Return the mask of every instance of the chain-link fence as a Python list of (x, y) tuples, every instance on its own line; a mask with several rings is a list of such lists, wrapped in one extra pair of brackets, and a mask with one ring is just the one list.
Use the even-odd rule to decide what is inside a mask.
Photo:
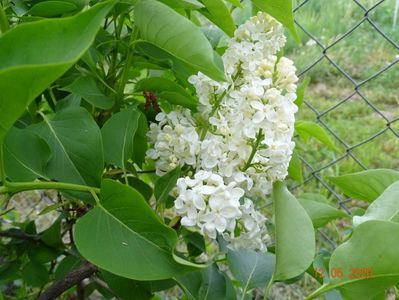
[[(389, 21), (394, 18), (395, 2), (389, 0), (371, 1), (349, 0), (305, 0), (298, 3), (294, 10), (297, 27), (300, 32), (304, 46), (294, 59), (299, 62), (298, 73), (300, 78), (313, 77), (301, 111), (307, 109), (306, 118), (312, 118), (327, 130), (335, 141), (339, 150), (334, 152), (319, 146), (309, 151), (309, 146), (298, 149), (304, 168), (304, 181), (296, 187), (313, 192), (315, 188), (321, 189), (337, 200), (339, 207), (350, 213), (351, 199), (345, 198), (325, 179), (326, 175), (337, 175), (375, 167), (398, 168), (399, 146), (399, 38), (398, 34), (399, 28)], [(325, 232), (319, 231), (334, 248), (335, 244)]]

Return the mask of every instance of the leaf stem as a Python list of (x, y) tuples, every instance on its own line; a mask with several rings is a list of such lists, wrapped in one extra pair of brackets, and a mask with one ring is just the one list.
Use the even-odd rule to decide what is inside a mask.
[(129, 78), (129, 70), (131, 65), (133, 61), (133, 55), (132, 46), (137, 37), (138, 33), (138, 30), (136, 26), (134, 26), (128, 46), (127, 54), (125, 64), (122, 73), (117, 92), (116, 101), (116, 108), (118, 111), (123, 101), (124, 92), (126, 84)]
[(242, 170), (242, 171), (246, 171), (251, 165), (253, 159), (258, 149), (260, 143), (263, 137), (263, 132), (261, 128), (257, 134), (256, 139), (252, 146), (252, 150), (248, 159), (245, 165)]
[(5, 185), (0, 187), (0, 194), (12, 193), (16, 193), (24, 191), (33, 190), (47, 189), (66, 190), (80, 191), (85, 192), (89, 192), (99, 194), (101, 189), (94, 187), (76, 184), (57, 182), (44, 182), (36, 181), (34, 182), (5, 182)]
[(334, 288), (334, 286), (324, 284), (324, 285), (321, 286), (316, 290), (305, 298), (305, 300), (310, 300), (315, 298), (322, 294), (323, 294), (328, 291)]
[(4, 33), (9, 30), (9, 23), (3, 7), (1, 3), (0, 5), (0, 29), (1, 33)]
[(263, 300), (267, 300), (268, 298), (269, 293), (272, 285), (274, 281), (274, 274), (273, 274), (270, 280), (265, 288), (264, 295), (264, 296)]
[[(208, 119), (214, 115), (219, 107), (223, 99), (228, 92), (235, 87), (235, 82), (239, 77), (241, 74), (241, 70), (240, 68), (232, 79), (232, 83), (229, 87), (229, 88), (224, 91), (220, 96), (216, 98), (211, 111), (208, 117)], [(207, 126), (203, 128), (200, 135), (200, 140), (203, 141), (209, 128), (209, 126)]]

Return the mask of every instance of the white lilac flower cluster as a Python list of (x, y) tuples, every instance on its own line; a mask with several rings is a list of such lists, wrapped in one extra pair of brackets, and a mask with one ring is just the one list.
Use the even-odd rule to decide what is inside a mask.
[(294, 146), (292, 139), (294, 128), (294, 115), (298, 108), (295, 104), (297, 79), (293, 62), (286, 57), (278, 57), (277, 52), (286, 44), (282, 25), (265, 13), (259, 13), (237, 29), (223, 56), (227, 82), (216, 82), (202, 73), (189, 77), (189, 82), (195, 86), (199, 101), (197, 114), (182, 108), (167, 114), (161, 112), (156, 116), (157, 123), (151, 124), (149, 134), (153, 147), (147, 153), (149, 157), (156, 160), (156, 171), (159, 176), (177, 167), (184, 167), (195, 175), (181, 178), (177, 182), (178, 196), (175, 202), (175, 211), (182, 217), (181, 224), (185, 226), (199, 230), (203, 235), (213, 239), (220, 235), (233, 246), (264, 250), (267, 237), (264, 216), (256, 210), (251, 199), (261, 198), (270, 193), (273, 181), (285, 179)]

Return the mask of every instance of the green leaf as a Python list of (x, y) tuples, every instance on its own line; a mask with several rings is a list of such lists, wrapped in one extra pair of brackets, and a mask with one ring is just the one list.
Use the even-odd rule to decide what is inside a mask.
[(72, 93), (81, 97), (92, 105), (99, 108), (104, 109), (110, 109), (114, 104), (113, 100), (106, 96), (98, 87), (95, 80), (93, 78), (86, 76), (79, 76), (74, 82), (67, 86), (61, 89), (62, 90)]
[(149, 284), (146, 282), (142, 282), (134, 280), (121, 277), (105, 271), (101, 271), (101, 276), (107, 284), (110, 289), (121, 299), (132, 300), (147, 300), (151, 299), (153, 295), (150, 290)]
[(30, 246), (28, 249), (28, 256), (30, 260), (39, 263), (46, 263), (56, 259), (62, 252), (59, 251), (53, 248), (40, 244), (38, 245)]
[(297, 89), (297, 97), (295, 101), (295, 103), (298, 107), (299, 109), (302, 105), (305, 97), (306, 88), (307, 89), (311, 80), (311, 78), (310, 77), (306, 77), (299, 85)]
[(240, 1), (241, 0), (225, 0), (240, 8), (242, 7), (242, 5)]
[(18, 25), (4, 34), (0, 38), (0, 145), (7, 131), (24, 111), (27, 105), (55, 80), (68, 70), (85, 52), (93, 41), (96, 34), (104, 18), (113, 6), (113, 2), (103, 2), (86, 11), (69, 18), (44, 20)]
[(394, 170), (386, 169), (377, 169), (373, 170), (369, 170), (346, 175), (334, 177), (327, 177), (329, 181), (330, 181), (343, 191), (347, 196), (360, 200), (370, 202), (374, 201), (377, 197), (381, 195), (385, 189), (393, 183), (399, 180), (399, 172)]
[[(13, 181), (32, 181), (38, 178), (43, 178), (47, 179), (45, 169), (47, 164), (50, 159), (51, 153), (50, 149), (46, 142), (37, 135), (36, 134), (24, 129), (19, 129), (15, 127), (12, 127), (7, 134), (4, 145), (4, 163), (6, 176)], [(24, 145), (29, 145), (29, 148), (24, 147)]]
[(189, 300), (198, 300), (198, 293), (201, 287), (202, 283), (202, 273), (199, 271), (195, 272), (192, 272), (187, 274), (183, 276), (177, 276), (176, 281), (182, 289)]
[(314, 230), (311, 219), (295, 197), (290, 193), (282, 182), (276, 182), (273, 186), (273, 195), (275, 211), (275, 224), (276, 246), (275, 255), (276, 253), (276, 267), (274, 275), (274, 280), (286, 280), (297, 276), (305, 272), (313, 260), (315, 253), (315, 237)]
[(225, 4), (222, 0), (202, 0), (207, 10), (200, 10), (201, 13), (221, 29), (229, 36), (232, 37), (236, 28), (234, 21), (228, 9)]
[(202, 283), (200, 288), (198, 292), (198, 300), (210, 300), (219, 299), (223, 300), (223, 299), (227, 300), (226, 297), (226, 282), (224, 277), (219, 270), (215, 263), (202, 271)]
[(41, 240), (47, 245), (51, 247), (56, 248), (63, 246), (63, 244), (61, 234), (61, 223), (62, 219), (60, 218), (54, 222), (50, 227), (43, 232), (41, 234)]
[[(319, 281), (324, 284), (328, 284), (330, 281), (330, 277), (328, 271), (328, 265), (330, 257), (330, 254), (321, 252), (321, 253), (316, 256), (313, 262), (313, 272), (318, 272), (315, 274), (311, 275), (316, 277), (314, 278)], [(325, 294), (325, 300), (343, 300), (338, 290), (334, 289), (329, 291)]]
[(166, 67), (171, 67), (174, 72), (177, 78), (183, 80), (183, 82), (187, 81), (188, 77), (192, 75), (197, 73), (197, 70), (193, 67), (183, 62), (174, 56), (165, 51), (151, 43), (144, 41), (137, 41), (135, 44), (135, 49), (142, 54), (151, 58), (151, 60), (161, 66)]
[(325, 145), (332, 149), (332, 150), (339, 151), (337, 147), (335, 146), (334, 142), (325, 130), (325, 129), (318, 124), (314, 122), (308, 121), (297, 121), (295, 124), (295, 129), (299, 136), (305, 140), (306, 140), (311, 136), (315, 138)]
[(61, 110), (65, 108), (72, 107), (80, 106), (81, 104), (81, 97), (76, 95), (70, 94), (61, 100), (56, 102), (55, 110), (57, 111)]
[(46, 168), (47, 177), (58, 180), (58, 181), (95, 186), (100, 185), (104, 164), (103, 158), (101, 134), (100, 130), (90, 114), (84, 109), (80, 107), (66, 108), (56, 113), (52, 119), (45, 118), (41, 123), (30, 126), (29, 129), (35, 132), (43, 139), (47, 141), (53, 154)]
[(147, 91), (156, 92), (158, 97), (162, 98), (168, 101), (172, 104), (179, 105), (190, 109), (195, 110), (197, 106), (198, 100), (192, 96), (182, 87), (176, 83), (170, 80), (165, 78), (155, 77), (149, 77), (151, 78), (146, 78), (139, 81), (137, 83), (135, 86), (135, 91)]
[(300, 40), (299, 36), (296, 30), (293, 14), (293, 9), (292, 0), (252, 0), (253, 4), (259, 9), (269, 14), (289, 29), (294, 38), (299, 42)]
[(198, 1), (196, 0), (158, 0), (161, 2), (173, 8), (192, 9), (198, 9), (204, 7), (204, 5)]
[(323, 227), (325, 225), (329, 222), (335, 219), (340, 218), (349, 217), (346, 213), (328, 204), (308, 199), (298, 199), (299, 202), (307, 212), (311, 219), (315, 228)]
[(30, 14), (34, 16), (47, 17), (53, 17), (58, 16), (76, 11), (78, 8), (76, 5), (70, 2), (66, 1), (44, 1), (36, 4), (29, 10), (29, 14)]
[(257, 252), (253, 250), (247, 249), (236, 251), (229, 249), (227, 255), (228, 264), (233, 275), (241, 284), (245, 291), (248, 291), (254, 288), (261, 288), (265, 287), (272, 277), (275, 266), (275, 257), (272, 253)]
[(180, 168), (177, 168), (173, 170), (164, 175), (157, 180), (154, 187), (154, 195), (158, 202), (159, 203), (165, 203), (168, 197), (169, 193), (176, 185), (177, 180), (180, 176)]
[(22, 271), (22, 277), (27, 284), (35, 287), (39, 287), (43, 286), (48, 283), (49, 279), (49, 273), (47, 269), (41, 264), (34, 262), (29, 262), (24, 268)]
[(134, 13), (135, 23), (140, 30), (142, 39), (156, 46), (195, 70), (196, 72), (200, 71), (212, 78), (216, 80), (225, 80), (224, 73), (222, 69), (215, 63), (215, 55), (211, 46), (206, 38), (197, 26), (184, 17), (167, 6), (154, 0), (139, 1), (135, 8)]
[(288, 172), (289, 176), (293, 178), (295, 180), (301, 183), (303, 182), (302, 162), (301, 161), (297, 153), (295, 152), (294, 152), (290, 161), (289, 167), (288, 168)]
[(204, 237), (200, 233), (196, 232), (192, 232), (187, 230), (187, 232), (183, 234), (183, 238), (187, 245), (187, 249), (190, 256), (197, 256), (204, 252), (206, 252), (206, 247)]
[(130, 186), (137, 190), (139, 192), (140, 192), (143, 197), (148, 201), (149, 201), (153, 193), (153, 190), (148, 184), (136, 177), (128, 177), (128, 181)]
[(0, 267), (0, 280), (4, 282), (5, 281), (9, 281), (14, 280), (20, 278), (20, 270), (21, 262), (17, 260), (14, 261), (2, 263), (2, 265)]
[(148, 130), (148, 126), (146, 117), (142, 112), (139, 117), (138, 123), (138, 127), (136, 131), (136, 133), (134, 137), (134, 144), (132, 158), (135, 163), (141, 168), (145, 161), (146, 152), (148, 148), (147, 135)]
[(399, 213), (399, 203), (398, 199), (399, 195), (399, 181), (392, 183), (375, 201), (373, 201), (370, 205), (363, 216), (354, 216), (353, 221), (354, 227), (358, 225), (369, 220), (378, 220), (397, 221)]
[(108, 163), (113, 164), (125, 170), (126, 168), (126, 163), (133, 155), (134, 143), (134, 139), (138, 126), (139, 120), (141, 113), (132, 107), (121, 111), (115, 114), (106, 122), (101, 130), (104, 148), (105, 161)]
[(253, 15), (253, 8), (254, 8), (251, 0), (243, 0), (241, 3), (241, 7), (234, 9), (232, 13), (232, 16), (234, 20), (236, 25), (238, 26), (244, 23), (250, 19)]
[(190, 273), (186, 275), (177, 277), (176, 280), (185, 293), (189, 300), (212, 300), (216, 299), (225, 300), (229, 300), (233, 298), (227, 298), (228, 291), (227, 288), (227, 280), (219, 270), (216, 264), (214, 264), (201, 271)]
[[(387, 221), (375, 221), (363, 222), (355, 229), (351, 238), (346, 242), (338, 247), (332, 254), (329, 268), (330, 272), (331, 284), (329, 288), (334, 287), (338, 288), (344, 299), (372, 299), (388, 288), (399, 282), (399, 245), (397, 242), (399, 238), (399, 224)], [(340, 271), (343, 276), (337, 276)], [(367, 275), (373, 275), (368, 279)], [(334, 269), (336, 276), (333, 276)]]
[(62, 259), (55, 270), (54, 275), (54, 279), (57, 280), (61, 279), (63, 277), (72, 270), (76, 268), (81, 264), (81, 260), (80, 259), (70, 255)]
[(105, 270), (123, 277), (139, 280), (154, 280), (165, 279), (180, 275), (187, 272), (196, 270), (199, 266), (195, 265), (173, 255), (174, 248), (177, 242), (177, 235), (175, 231), (163, 224), (142, 196), (132, 188), (111, 180), (103, 180), (100, 204), (93, 209), (78, 221), (75, 227), (75, 240), (78, 250), (86, 259)]
[(53, 204), (50, 205), (45, 207), (44, 209), (40, 211), (39, 215), (44, 215), (64, 206), (68, 204), (70, 202), (68, 201), (64, 201), (66, 202), (61, 202)]

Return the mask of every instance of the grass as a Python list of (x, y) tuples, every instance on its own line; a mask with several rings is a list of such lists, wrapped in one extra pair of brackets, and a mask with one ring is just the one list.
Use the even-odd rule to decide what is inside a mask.
[[(306, 93), (305, 99), (313, 108), (303, 105), (297, 115), (298, 119), (317, 121), (317, 114), (322, 114), (320, 120), (339, 138), (333, 137), (339, 149), (338, 153), (313, 140), (306, 144), (299, 141), (299, 153), (316, 171), (346, 154), (346, 148), (355, 147), (350, 151), (366, 168), (399, 168), (399, 138), (390, 129), (367, 143), (362, 144), (385, 129), (387, 123), (399, 118), (399, 62), (378, 76), (360, 86), (358, 90), (367, 101), (357, 94), (346, 101), (343, 101), (355, 91), (355, 84), (346, 78), (327, 58), (323, 59), (303, 75), (311, 78), (311, 83)], [(327, 50), (327, 55), (358, 84), (368, 79), (394, 61), (399, 59), (399, 50), (380, 35), (368, 22), (364, 22), (355, 30)], [(298, 22), (308, 31), (326, 48), (341, 37), (364, 17), (364, 12), (354, 1), (344, 0), (310, 0), (296, 12), (295, 16)], [(294, 60), (299, 72), (306, 69), (323, 55), (323, 49), (299, 28), (303, 44), (299, 46), (289, 39), (287, 46), (286, 54)], [(374, 22), (394, 43), (399, 44), (399, 25), (393, 28), (395, 0), (386, 0), (368, 14), (370, 20)], [(346, 156), (336, 163), (320, 172), (321, 177), (350, 173), (362, 170), (361, 165), (350, 156)], [(313, 191), (322, 185), (312, 180), (309, 185), (300, 190)], [(363, 0), (358, 2), (370, 9), (378, 0)], [(390, 126), (399, 135), (399, 120)], [(312, 169), (305, 168), (305, 176), (310, 176)]]

